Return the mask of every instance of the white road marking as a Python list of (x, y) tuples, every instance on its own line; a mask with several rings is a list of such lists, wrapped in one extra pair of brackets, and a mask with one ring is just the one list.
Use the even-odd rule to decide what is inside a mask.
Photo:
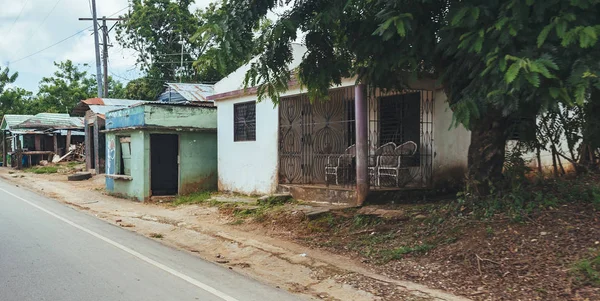
[(193, 278), (175, 270), (142, 254), (131, 249), (114, 241), (95, 232), (77, 224), (42, 207), (32, 202), (22, 198), (0, 187), (0, 190), (56, 218), (74, 227), (99, 239), (117, 248), (134, 256), (143, 261), (156, 267), (181, 279), (220, 298), (227, 301), (238, 301), (238, 300), (216, 289)]

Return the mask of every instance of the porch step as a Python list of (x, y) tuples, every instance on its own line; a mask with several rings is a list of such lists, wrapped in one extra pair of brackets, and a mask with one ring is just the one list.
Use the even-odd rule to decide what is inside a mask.
[(286, 192), (294, 198), (294, 199), (306, 202), (322, 203), (347, 206), (348, 205), (354, 205), (356, 201), (356, 192), (352, 189), (344, 189), (336, 188), (305, 185), (291, 185), (279, 184), (277, 191), (280, 192)]

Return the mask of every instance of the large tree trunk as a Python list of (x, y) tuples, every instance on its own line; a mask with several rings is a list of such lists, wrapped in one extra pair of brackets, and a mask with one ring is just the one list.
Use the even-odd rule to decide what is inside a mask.
[(471, 131), (471, 142), (468, 154), (468, 170), (469, 190), (473, 193), (479, 195), (488, 195), (492, 187), (496, 187), (500, 185), (503, 177), (502, 174), (505, 158), (505, 152), (507, 137), (507, 130), (509, 123), (507, 118), (502, 116), (499, 112), (485, 114), (485, 117), (474, 122)]

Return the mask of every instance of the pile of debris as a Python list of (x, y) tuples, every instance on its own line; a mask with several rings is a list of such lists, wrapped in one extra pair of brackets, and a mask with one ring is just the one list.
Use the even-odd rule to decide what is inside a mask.
[(81, 143), (76, 145), (70, 145), (69, 150), (65, 155), (61, 157), (55, 154), (52, 160), (52, 163), (58, 163), (68, 161), (73, 161), (84, 162), (85, 160), (85, 144)]

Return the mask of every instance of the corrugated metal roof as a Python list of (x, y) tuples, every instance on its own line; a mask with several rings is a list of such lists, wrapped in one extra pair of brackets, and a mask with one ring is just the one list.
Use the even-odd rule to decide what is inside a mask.
[(4, 119), (2, 123), (3, 126), (5, 126), (5, 129), (9, 130), (16, 125), (23, 122), (28, 119), (35, 116), (31, 115), (18, 115), (6, 114), (8, 115), (4, 115)]
[[(130, 106), (145, 101), (143, 100), (116, 99), (110, 98), (92, 98), (80, 101), (75, 107), (72, 112), (73, 115), (80, 116), (84, 116), (86, 111), (87, 111), (93, 106), (110, 106), (117, 107), (121, 108)], [(94, 112), (98, 114), (104, 114), (102, 113)], [(115, 108), (110, 109), (114, 110)]]
[(143, 100), (137, 100), (121, 99), (103, 98), (103, 105), (108, 106), (129, 106), (134, 105), (141, 102), (146, 102)]
[(40, 113), (14, 126), (14, 128), (18, 128), (20, 129), (24, 128), (41, 129), (68, 129), (83, 128), (83, 118), (77, 117), (72, 117), (67, 114), (47, 113)]
[(152, 101), (150, 102), (145, 102), (141, 103), (131, 106), (132, 107), (149, 105), (170, 106), (180, 106), (199, 107), (216, 108), (216, 106), (214, 102), (206, 101), (198, 101), (190, 102), (192, 101), (170, 102)]
[[(167, 83), (168, 87), (182, 96), (185, 100), (190, 101), (207, 101), (207, 96), (214, 94), (213, 85), (203, 84), (176, 83)], [(168, 94), (168, 91), (167, 91), (161, 95), (161, 100), (163, 95)]]
[(102, 115), (109, 111), (121, 109), (126, 107), (127, 106), (122, 106), (102, 105), (89, 105), (89, 108), (93, 113), (98, 114), (102, 114)]

